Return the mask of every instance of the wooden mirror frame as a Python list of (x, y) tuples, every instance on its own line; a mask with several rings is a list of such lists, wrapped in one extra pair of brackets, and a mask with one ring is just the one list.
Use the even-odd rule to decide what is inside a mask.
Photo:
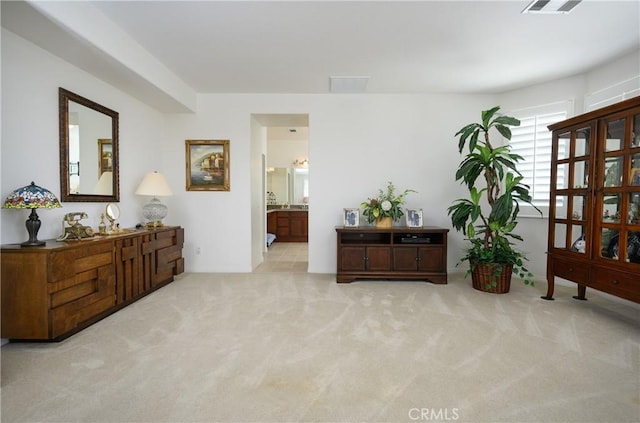
[[(118, 146), (119, 116), (118, 112), (114, 111), (92, 101), (60, 87), (59, 90), (59, 120), (60, 152), (60, 176), (61, 198), (62, 202), (119, 202), (119, 150)], [(70, 100), (74, 102), (103, 114), (111, 118), (112, 162), (112, 195), (94, 194), (81, 193), (73, 194), (70, 191), (69, 126), (69, 104)], [(96, 162), (96, 166), (100, 165)]]

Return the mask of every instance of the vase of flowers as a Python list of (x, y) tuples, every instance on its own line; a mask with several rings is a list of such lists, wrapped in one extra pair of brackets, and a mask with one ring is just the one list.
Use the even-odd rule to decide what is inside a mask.
[(392, 227), (394, 221), (398, 221), (404, 214), (401, 207), (405, 202), (405, 198), (410, 192), (417, 192), (408, 188), (401, 193), (396, 195), (396, 189), (392, 182), (388, 182), (386, 190), (379, 189), (378, 197), (370, 198), (360, 204), (363, 209), (363, 215), (370, 224), (376, 221), (376, 227), (383, 228), (388, 228)]

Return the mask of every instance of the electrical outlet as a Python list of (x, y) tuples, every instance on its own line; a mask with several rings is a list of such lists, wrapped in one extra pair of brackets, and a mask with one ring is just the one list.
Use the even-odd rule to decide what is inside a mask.
[(196, 247), (195, 251), (196, 255), (199, 255), (201, 251), (200, 247)]

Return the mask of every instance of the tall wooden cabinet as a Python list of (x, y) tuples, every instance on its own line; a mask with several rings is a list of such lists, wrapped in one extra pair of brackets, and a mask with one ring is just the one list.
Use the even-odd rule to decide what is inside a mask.
[(172, 281), (174, 276), (184, 271), (182, 252), (185, 231), (179, 227), (165, 227), (154, 230), (131, 231), (124, 234), (93, 238), (80, 241), (47, 241), (46, 246), (24, 248), (19, 245), (3, 245), (1, 253), (1, 338), (32, 340), (61, 340), (125, 306), (158, 288)]
[(573, 298), (585, 300), (586, 286), (640, 303), (640, 96), (632, 99), (548, 126), (553, 133), (550, 207), (547, 270), (548, 290), (545, 299), (553, 299), (555, 276), (578, 283), (578, 295)]

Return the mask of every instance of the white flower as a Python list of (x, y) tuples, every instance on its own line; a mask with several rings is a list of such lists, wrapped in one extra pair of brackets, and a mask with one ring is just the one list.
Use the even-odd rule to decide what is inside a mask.
[(391, 210), (392, 206), (391, 202), (387, 200), (385, 200), (381, 203), (381, 207), (383, 211), (387, 211)]

